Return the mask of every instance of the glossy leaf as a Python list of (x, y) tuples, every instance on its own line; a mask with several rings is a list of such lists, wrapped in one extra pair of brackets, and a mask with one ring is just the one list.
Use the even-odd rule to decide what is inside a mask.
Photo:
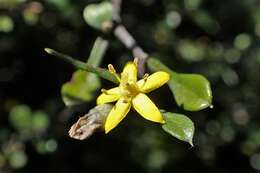
[(208, 80), (204, 77), (202, 75), (196, 74), (189, 74), (177, 73), (173, 71), (163, 64), (158, 60), (154, 58), (149, 58), (148, 61), (148, 67), (153, 71), (164, 71), (168, 72), (171, 76), (170, 81), (169, 79), (168, 84), (171, 90), (172, 91), (176, 101), (179, 106), (183, 106), (184, 109), (190, 111), (198, 111), (208, 107), (212, 105), (212, 94), (210, 84)]
[(101, 29), (100, 30), (104, 28), (104, 24), (107, 22), (111, 22), (112, 20), (112, 16), (113, 12), (111, 3), (107, 2), (103, 2), (99, 4), (91, 4), (87, 6), (84, 10), (83, 15), (86, 22), (91, 26), (97, 29)]
[(168, 113), (163, 113), (164, 118), (166, 122), (164, 125), (162, 125), (163, 130), (180, 140), (187, 142), (191, 145), (193, 146), (193, 141), (192, 143), (195, 128), (193, 122), (186, 116), (181, 114), (166, 112)]
[(168, 83), (168, 84), (174, 95), (176, 101), (179, 106), (183, 106), (184, 109), (190, 111), (198, 111), (208, 107), (211, 106), (212, 99), (212, 95), (211, 91), (210, 84), (206, 78), (201, 75), (197, 74), (185, 74), (171, 73), (171, 78)]

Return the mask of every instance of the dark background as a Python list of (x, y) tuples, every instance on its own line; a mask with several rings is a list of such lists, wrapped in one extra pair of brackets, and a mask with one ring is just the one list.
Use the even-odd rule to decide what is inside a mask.
[[(73, 67), (52, 56), (46, 54), (42, 48), (50, 47), (79, 59), (85, 61), (97, 36), (102, 35), (110, 40), (110, 44), (101, 66), (105, 68), (107, 63), (113, 63), (119, 70), (132, 55), (124, 46), (111, 35), (105, 35), (87, 25), (82, 16), (82, 12), (87, 4), (101, 2), (94, 0), (47, 0), (43, 1), (15, 0), (0, 0), (0, 158), (0, 173), (19, 172), (114, 172), (131, 172), (140, 173), (145, 172), (160, 173), (177, 172), (181, 173), (198, 172), (226, 173), (237, 172), (260, 172), (260, 121), (259, 114), (260, 50), (259, 46), (260, 38), (260, 1), (256, 0), (124, 0), (122, 6), (122, 17), (123, 23), (144, 49), (176, 71), (186, 73), (197, 73), (205, 75), (211, 83), (214, 109), (207, 109), (197, 112), (188, 112), (178, 108), (170, 92), (166, 86), (150, 95), (161, 108), (186, 114), (194, 121), (196, 129), (193, 148), (165, 133), (160, 127), (141, 118), (134, 113), (128, 115), (126, 119), (114, 130), (109, 134), (97, 133), (86, 141), (79, 141), (70, 139), (67, 134), (68, 129), (82, 115), (95, 105), (95, 100), (89, 103), (67, 109), (62, 101), (60, 94), (60, 87), (72, 77)], [(11, 112), (19, 105), (34, 112), (39, 111), (48, 117), (47, 122), (43, 129), (39, 131), (25, 131), (20, 129), (10, 120)], [(113, 84), (103, 81), (104, 87), (109, 88)], [(26, 121), (26, 118), (18, 122)]]

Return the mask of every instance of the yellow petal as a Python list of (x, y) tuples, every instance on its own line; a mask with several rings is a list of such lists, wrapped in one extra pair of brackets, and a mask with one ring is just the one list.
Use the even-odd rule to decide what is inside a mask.
[(148, 119), (148, 120), (160, 123), (165, 123), (165, 122), (160, 112), (156, 106), (145, 94), (141, 93), (135, 97), (133, 98), (132, 103), (135, 110), (142, 116), (146, 119)]
[(105, 123), (105, 132), (106, 134), (119, 124), (125, 117), (129, 111), (131, 107), (131, 103), (129, 102), (127, 102), (123, 99), (119, 99), (115, 106), (113, 107), (108, 116)]
[[(127, 82), (136, 82), (137, 80), (137, 68), (135, 63), (133, 62), (128, 62), (125, 66), (122, 73), (121, 74), (121, 78), (125, 78), (126, 81), (127, 79)], [(121, 79), (123, 80), (125, 79)]]
[(112, 102), (117, 101), (120, 97), (120, 89), (121, 88), (117, 87), (106, 91), (106, 92), (101, 94), (97, 99), (97, 101), (96, 99), (97, 104), (103, 104)]
[(148, 79), (143, 79), (138, 81), (137, 84), (141, 92), (147, 93), (160, 87), (166, 83), (170, 78), (170, 75), (168, 73), (161, 71), (154, 73), (147, 78)]

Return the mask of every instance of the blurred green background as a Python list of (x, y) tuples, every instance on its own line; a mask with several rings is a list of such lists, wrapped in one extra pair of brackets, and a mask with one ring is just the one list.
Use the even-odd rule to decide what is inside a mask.
[[(116, 68), (121, 69), (124, 63), (131, 58), (131, 53), (118, 41), (111, 35), (106, 35), (92, 28), (86, 24), (82, 16), (83, 10), (87, 4), (101, 2), (96, 0), (51, 0), (33, 1), (25, 0), (0, 0), (0, 173), (23, 172), (76, 172), (80, 173), (91, 172), (99, 173), (107, 172), (164, 173), (177, 172), (182, 173), (203, 172), (222, 173), (239, 172), (260, 172), (260, 103), (259, 99), (260, 69), (260, 0), (124, 0), (122, 6), (122, 17), (123, 23), (145, 50), (161, 60), (175, 71), (189, 73), (199, 73), (207, 77), (212, 85), (214, 108), (195, 112), (188, 112), (178, 108), (167, 86), (151, 94), (152, 99), (163, 109), (186, 114), (194, 121), (196, 130), (194, 140), (195, 147), (191, 148), (188, 144), (177, 140), (162, 131), (160, 127), (141, 118), (133, 112), (114, 130), (108, 135), (97, 133), (86, 141), (78, 141), (68, 137), (68, 130), (75, 121), (95, 105), (95, 99), (86, 104), (66, 108), (61, 98), (60, 89), (63, 83), (69, 81), (74, 70), (71, 66), (43, 52), (43, 48), (50, 47), (85, 61), (97, 36), (101, 35), (110, 40), (109, 47), (101, 66), (105, 68), (108, 63), (114, 64)], [(104, 88), (113, 86), (110, 82), (102, 81)]]

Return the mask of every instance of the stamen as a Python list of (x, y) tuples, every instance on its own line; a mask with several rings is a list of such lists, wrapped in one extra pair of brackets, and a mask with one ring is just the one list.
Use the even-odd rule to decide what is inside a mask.
[(115, 74), (116, 72), (116, 71), (112, 64), (110, 64), (108, 65), (108, 69), (111, 73)]
[(124, 99), (123, 102), (124, 103), (126, 103), (124, 104), (128, 103), (128, 101)]
[(148, 72), (147, 74), (146, 72), (143, 77), (144, 81), (146, 82), (149, 76)]
[(108, 91), (105, 89), (101, 89), (101, 92), (107, 95), (109, 95)]
[(109, 64), (108, 67), (109, 72), (113, 74), (120, 83), (120, 78), (118, 74), (117, 74), (115, 69), (112, 64)]
[(147, 74), (146, 72), (143, 77), (144, 82), (142, 83), (141, 87), (145, 87), (144, 86), (146, 83), (149, 76), (148, 72)]
[(135, 57), (134, 59), (134, 63), (137, 67), (138, 65), (139, 58)]

